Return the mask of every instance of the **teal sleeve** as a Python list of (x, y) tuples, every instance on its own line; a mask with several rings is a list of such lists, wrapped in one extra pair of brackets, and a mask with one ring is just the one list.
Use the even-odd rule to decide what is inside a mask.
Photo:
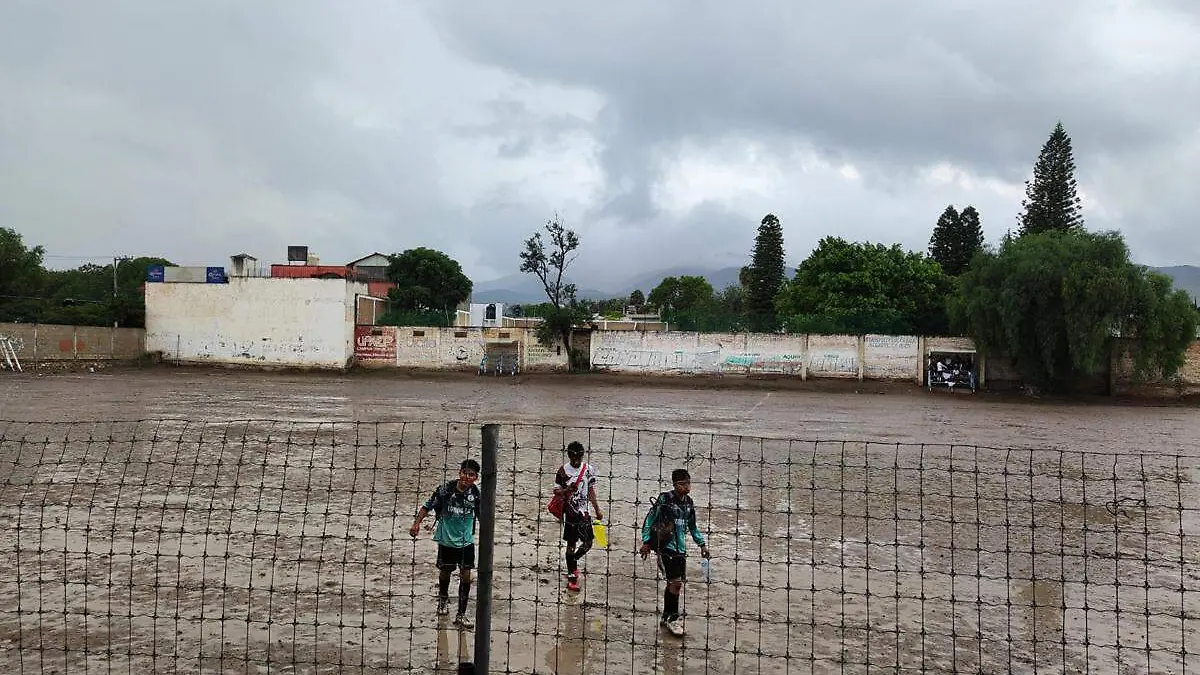
[(697, 526), (695, 509), (693, 507), (689, 516), (688, 526), (693, 538), (697, 545), (704, 546), (706, 545), (705, 539)]

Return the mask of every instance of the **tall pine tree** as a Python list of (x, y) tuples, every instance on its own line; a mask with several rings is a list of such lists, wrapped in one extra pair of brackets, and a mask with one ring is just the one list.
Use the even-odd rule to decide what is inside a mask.
[(960, 213), (950, 204), (942, 214), (934, 228), (929, 245), (930, 256), (940, 264), (944, 272), (951, 276), (957, 276), (966, 270), (972, 258), (983, 246), (983, 236), (978, 211), (972, 206), (968, 206)]
[(951, 269), (955, 259), (954, 248), (954, 242), (960, 223), (960, 215), (954, 205), (948, 205), (938, 220), (933, 230), (929, 243), (929, 255), (938, 262), (947, 274), (956, 275)]
[(761, 221), (755, 241), (751, 263), (745, 270), (744, 279), (746, 290), (747, 323), (751, 330), (762, 332), (775, 332), (779, 327), (775, 312), (775, 298), (785, 280), (784, 242), (781, 223), (774, 214), (767, 214)]
[(1062, 123), (1058, 122), (1044, 146), (1035, 165), (1033, 181), (1026, 181), (1026, 197), (1022, 203), (1023, 213), (1018, 217), (1021, 235), (1053, 231), (1078, 231), (1083, 229), (1081, 202), (1076, 191), (1075, 167), (1071, 140), (1064, 129)]

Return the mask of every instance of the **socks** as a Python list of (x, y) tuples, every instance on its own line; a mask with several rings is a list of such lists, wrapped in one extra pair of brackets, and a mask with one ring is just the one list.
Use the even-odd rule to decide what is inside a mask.
[(663, 619), (672, 619), (678, 617), (679, 611), (679, 594), (672, 594), (669, 590), (665, 590), (663, 598), (664, 602)]
[(448, 595), (451, 576), (451, 570), (441, 570), (439, 578), (439, 600), (448, 599)]
[(466, 610), (471, 586), (470, 582), (460, 582), (459, 587), (458, 612), (460, 614), (464, 614)]

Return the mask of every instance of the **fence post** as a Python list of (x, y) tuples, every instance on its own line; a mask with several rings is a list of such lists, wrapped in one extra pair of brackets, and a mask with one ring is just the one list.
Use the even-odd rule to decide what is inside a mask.
[(492, 605), (492, 592), (496, 493), (497, 459), (499, 424), (485, 424), (482, 428), (482, 455), (480, 483), (481, 491), (479, 541), (478, 582), (474, 655), (474, 670), (470, 671), (479, 675), (487, 675), (489, 671)]

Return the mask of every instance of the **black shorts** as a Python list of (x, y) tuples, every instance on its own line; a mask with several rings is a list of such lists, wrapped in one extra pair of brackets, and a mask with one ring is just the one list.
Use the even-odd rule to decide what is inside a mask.
[(667, 581), (684, 581), (686, 578), (686, 554), (669, 551), (662, 551), (658, 553), (658, 567)]
[(475, 564), (475, 544), (472, 543), (462, 548), (454, 548), (439, 544), (436, 564), (439, 569), (452, 569), (456, 567), (463, 569), (472, 569)]
[(585, 517), (578, 514), (573, 514), (565, 511), (563, 523), (563, 539), (569, 543), (573, 543), (581, 541), (592, 541), (594, 538), (594, 534), (591, 517)]

